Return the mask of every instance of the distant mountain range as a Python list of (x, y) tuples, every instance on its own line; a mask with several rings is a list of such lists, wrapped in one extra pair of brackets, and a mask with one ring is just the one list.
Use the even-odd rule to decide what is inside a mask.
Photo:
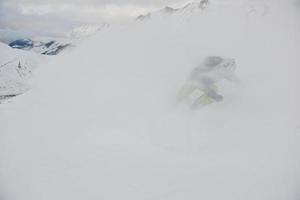
[(69, 46), (70, 46), (70, 43), (60, 42), (54, 40), (46, 41), (47, 42), (40, 41), (36, 41), (29, 39), (19, 39), (9, 43), (9, 45), (10, 47), (18, 49), (31, 51), (45, 55), (56, 55)]
[[(56, 55), (60, 53), (64, 50), (72, 45), (77, 41), (90, 36), (94, 34), (110, 27), (110, 25), (105, 23), (101, 25), (85, 25), (75, 28), (71, 32), (64, 34), (67, 36), (63, 40), (55, 38), (40, 39), (30, 38), (19, 38), (15, 40), (9, 42), (8, 45), (13, 48), (29, 51), (32, 51), (39, 54), (48, 55)], [(176, 8), (170, 7), (172, 6), (167, 6), (162, 9), (142, 15), (138, 16), (134, 21), (142, 21), (161, 16), (167, 16), (175, 14), (182, 15), (188, 15), (194, 12), (202, 11), (206, 9), (209, 4), (209, 0), (202, 0), (199, 2), (193, 2), (189, 3), (182, 7)]]
[(56, 55), (60, 53), (67, 48), (73, 45), (79, 40), (83, 39), (92, 35), (109, 27), (109, 24), (103, 24), (101, 25), (85, 25), (75, 28), (71, 31), (64, 34), (66, 35), (62, 38), (46, 37), (40, 37), (42, 38), (36, 37), (25, 37), (23, 38), (19, 36), (15, 39), (9, 41), (5, 41), (5, 38), (0, 37), (0, 41), (2, 41), (7, 44), (11, 47), (14, 48), (28, 51), (32, 51), (39, 54), (48, 55)]
[(162, 9), (142, 15), (138, 16), (136, 19), (136, 21), (141, 21), (145, 20), (150, 19), (153, 17), (164, 16), (174, 14), (180, 14), (184, 15), (187, 14), (191, 14), (194, 12), (201, 11), (205, 10), (208, 6), (209, 4), (209, 0), (203, 0), (199, 2), (193, 2), (189, 3), (182, 7), (176, 8), (170, 7), (172, 6), (167, 6)]

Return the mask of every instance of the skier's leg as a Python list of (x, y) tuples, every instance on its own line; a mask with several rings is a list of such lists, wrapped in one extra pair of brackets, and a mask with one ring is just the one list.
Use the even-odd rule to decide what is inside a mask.
[(205, 106), (210, 104), (214, 102), (214, 99), (213, 99), (206, 94), (204, 94), (202, 95), (196, 99), (197, 100), (193, 102), (195, 103), (192, 103), (191, 108), (194, 109), (198, 107), (199, 106)]
[(189, 82), (185, 83), (184, 87), (183, 85), (179, 92), (177, 96), (177, 100), (179, 101), (183, 101), (185, 99), (192, 93), (197, 89), (196, 83), (192, 81), (187, 81)]
[(204, 93), (208, 96), (212, 98), (214, 100), (218, 102), (222, 101), (223, 100), (223, 96), (222, 96), (216, 92), (216, 90), (217, 89), (213, 88), (217, 86), (213, 86), (205, 88)]
[[(205, 106), (210, 104), (214, 102), (215, 101), (217, 101), (216, 98), (212, 98), (214, 97), (216, 93), (218, 88), (217, 87), (215, 84), (210, 84), (206, 86), (206, 89), (202, 90), (205, 93), (201, 95), (201, 96), (197, 98), (191, 106), (192, 109), (194, 109), (198, 107), (199, 106)], [(208, 88), (210, 89), (207, 89)], [(212, 91), (214, 92), (211, 92)]]

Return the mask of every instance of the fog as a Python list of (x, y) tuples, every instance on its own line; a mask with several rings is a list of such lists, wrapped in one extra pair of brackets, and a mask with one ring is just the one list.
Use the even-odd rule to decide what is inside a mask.
[(23, 37), (27, 37), (26, 32), (47, 36), (61, 35), (75, 28), (83, 25), (92, 24), (97, 25), (105, 23), (113, 24), (118, 23), (123, 23), (133, 19), (137, 16), (162, 7), (167, 5), (180, 4), (187, 2), (183, 0), (158, 0), (154, 1), (128, 0), (117, 1), (99, 0), (30, 0), (0, 0), (0, 31), (3, 31), (7, 30), (11, 32), (16, 31), (23, 33)]
[[(297, 200), (300, 196), (300, 121), (299, 60), (297, 55), (300, 50), (299, 8), (291, 1), (275, 1), (240, 4), (212, 4), (207, 10), (189, 15), (156, 15), (152, 19), (119, 27), (112, 27), (92, 37), (70, 52), (60, 55), (37, 70), (32, 85), (33, 89), (8, 104), (0, 105), (0, 163), (1, 191), (4, 200), (14, 200), (113, 199), (162, 199), (251, 200), (255, 199), (270, 200)], [(211, 55), (235, 58), (237, 65), (237, 75), (241, 81), (240, 85), (223, 84), (220, 90), (224, 100), (193, 111), (183, 104), (177, 104), (176, 95), (192, 69), (206, 57)]]

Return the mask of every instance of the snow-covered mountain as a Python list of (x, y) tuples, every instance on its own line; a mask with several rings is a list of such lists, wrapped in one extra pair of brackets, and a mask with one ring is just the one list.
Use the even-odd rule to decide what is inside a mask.
[(0, 101), (12, 97), (22, 94), (31, 88), (28, 84), (29, 78), (31, 78), (33, 70), (37, 67), (38, 63), (40, 63), (43, 58), (37, 54), (14, 49), (11, 48), (5, 44), (0, 42)]
[(109, 27), (107, 24), (99, 26), (91, 26), (87, 25), (76, 28), (72, 31), (64, 38), (34, 37), (31, 39), (19, 39), (8, 42), (8, 44), (2, 43), (0, 41), (0, 103), (5, 99), (19, 95), (24, 93), (30, 89), (28, 82), (32, 74), (34, 69), (41, 63), (41, 60), (46, 61), (41, 55), (56, 55), (60, 53), (67, 48), (78, 45), (79, 42)]
[(76, 39), (82, 39), (88, 37), (106, 29), (109, 28), (110, 25), (106, 23), (105, 24), (99, 25), (85, 25), (75, 28), (69, 33), (67, 34), (69, 38)]
[(71, 31), (67, 33), (65, 33), (65, 37), (63, 38), (36, 37), (30, 38), (22, 38), (18, 39), (8, 42), (8, 45), (13, 48), (29, 51), (33, 51), (33, 52), (45, 55), (56, 55), (58, 54), (67, 48), (71, 46), (76, 46), (78, 42), (79, 42), (91, 36), (108, 28), (110, 24), (103, 24), (101, 25), (86, 25), (75, 28)]
[(170, 6), (166, 6), (166, 7), (157, 11), (151, 12), (144, 15), (141, 15), (136, 18), (136, 21), (141, 21), (155, 17), (163, 17), (172, 15), (189, 16), (196, 12), (200, 12), (203, 11), (209, 6), (210, 0), (203, 0), (199, 2), (191, 2), (182, 7), (176, 8)]
[[(183, 20), (179, 14), (164, 18), (152, 18), (151, 23), (133, 23), (128, 26), (99, 33), (83, 42), (73, 51), (68, 54), (56, 56), (54, 60), (41, 67), (33, 83), (33, 89), (15, 99), (11, 104), (0, 104), (0, 161), (1, 191), (5, 200), (129, 200), (200, 200), (299, 200), (300, 176), (300, 99), (299, 58), (300, 46), (299, 7), (295, 7), (294, 0), (268, 0), (264, 1), (242, 0), (226, 0), (227, 4), (211, 4), (205, 12), (195, 12)], [(236, 87), (221, 81), (217, 91), (224, 97), (223, 101), (211, 104), (198, 110), (192, 110), (176, 101), (176, 96), (192, 70), (202, 62), (203, 58), (210, 55), (234, 58), (237, 66), (236, 73), (242, 83)], [(268, 5), (268, 12), (260, 13), (261, 3)]]
[(19, 49), (23, 50), (32, 51), (40, 54), (47, 55), (56, 55), (66, 48), (70, 46), (71, 44), (68, 42), (58, 41), (52, 40), (40, 41), (36, 41), (29, 39), (19, 39), (9, 43), (9, 45), (10, 47)]

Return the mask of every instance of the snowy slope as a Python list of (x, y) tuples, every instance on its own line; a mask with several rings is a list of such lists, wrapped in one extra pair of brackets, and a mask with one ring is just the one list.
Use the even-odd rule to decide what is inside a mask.
[(42, 57), (36, 54), (29, 52), (25, 52), (20, 50), (16, 50), (11, 48), (4, 43), (0, 43), (0, 101), (8, 97), (16, 96), (25, 92), (31, 88), (27, 83), (36, 67), (41, 61)]
[[(248, 1), (244, 4), (236, 3), (220, 4), (216, 3), (203, 13), (196, 13), (180, 23), (177, 17), (149, 21), (149, 23), (137, 23), (129, 27), (109, 30), (91, 38), (70, 54), (62, 56), (40, 69), (37, 74), (34, 88), (11, 103), (0, 106), (1, 133), (0, 138), (0, 169), (2, 197), (6, 200), (64, 200), (99, 199), (112, 200), (127, 199), (136, 200), (147, 199), (180, 200), (184, 199), (195, 200), (298, 200), (300, 196), (300, 114), (299, 65), (298, 53), (300, 49), (299, 7), (295, 7), (292, 0), (282, 1), (266, 1)], [(175, 105), (174, 100), (177, 92), (190, 72), (206, 55), (217, 55), (235, 58), (238, 66), (237, 74), (242, 82), (241, 89), (226, 84), (221, 91), (224, 101), (193, 111)], [(259, 9), (268, 5), (268, 10), (265, 14)]]

